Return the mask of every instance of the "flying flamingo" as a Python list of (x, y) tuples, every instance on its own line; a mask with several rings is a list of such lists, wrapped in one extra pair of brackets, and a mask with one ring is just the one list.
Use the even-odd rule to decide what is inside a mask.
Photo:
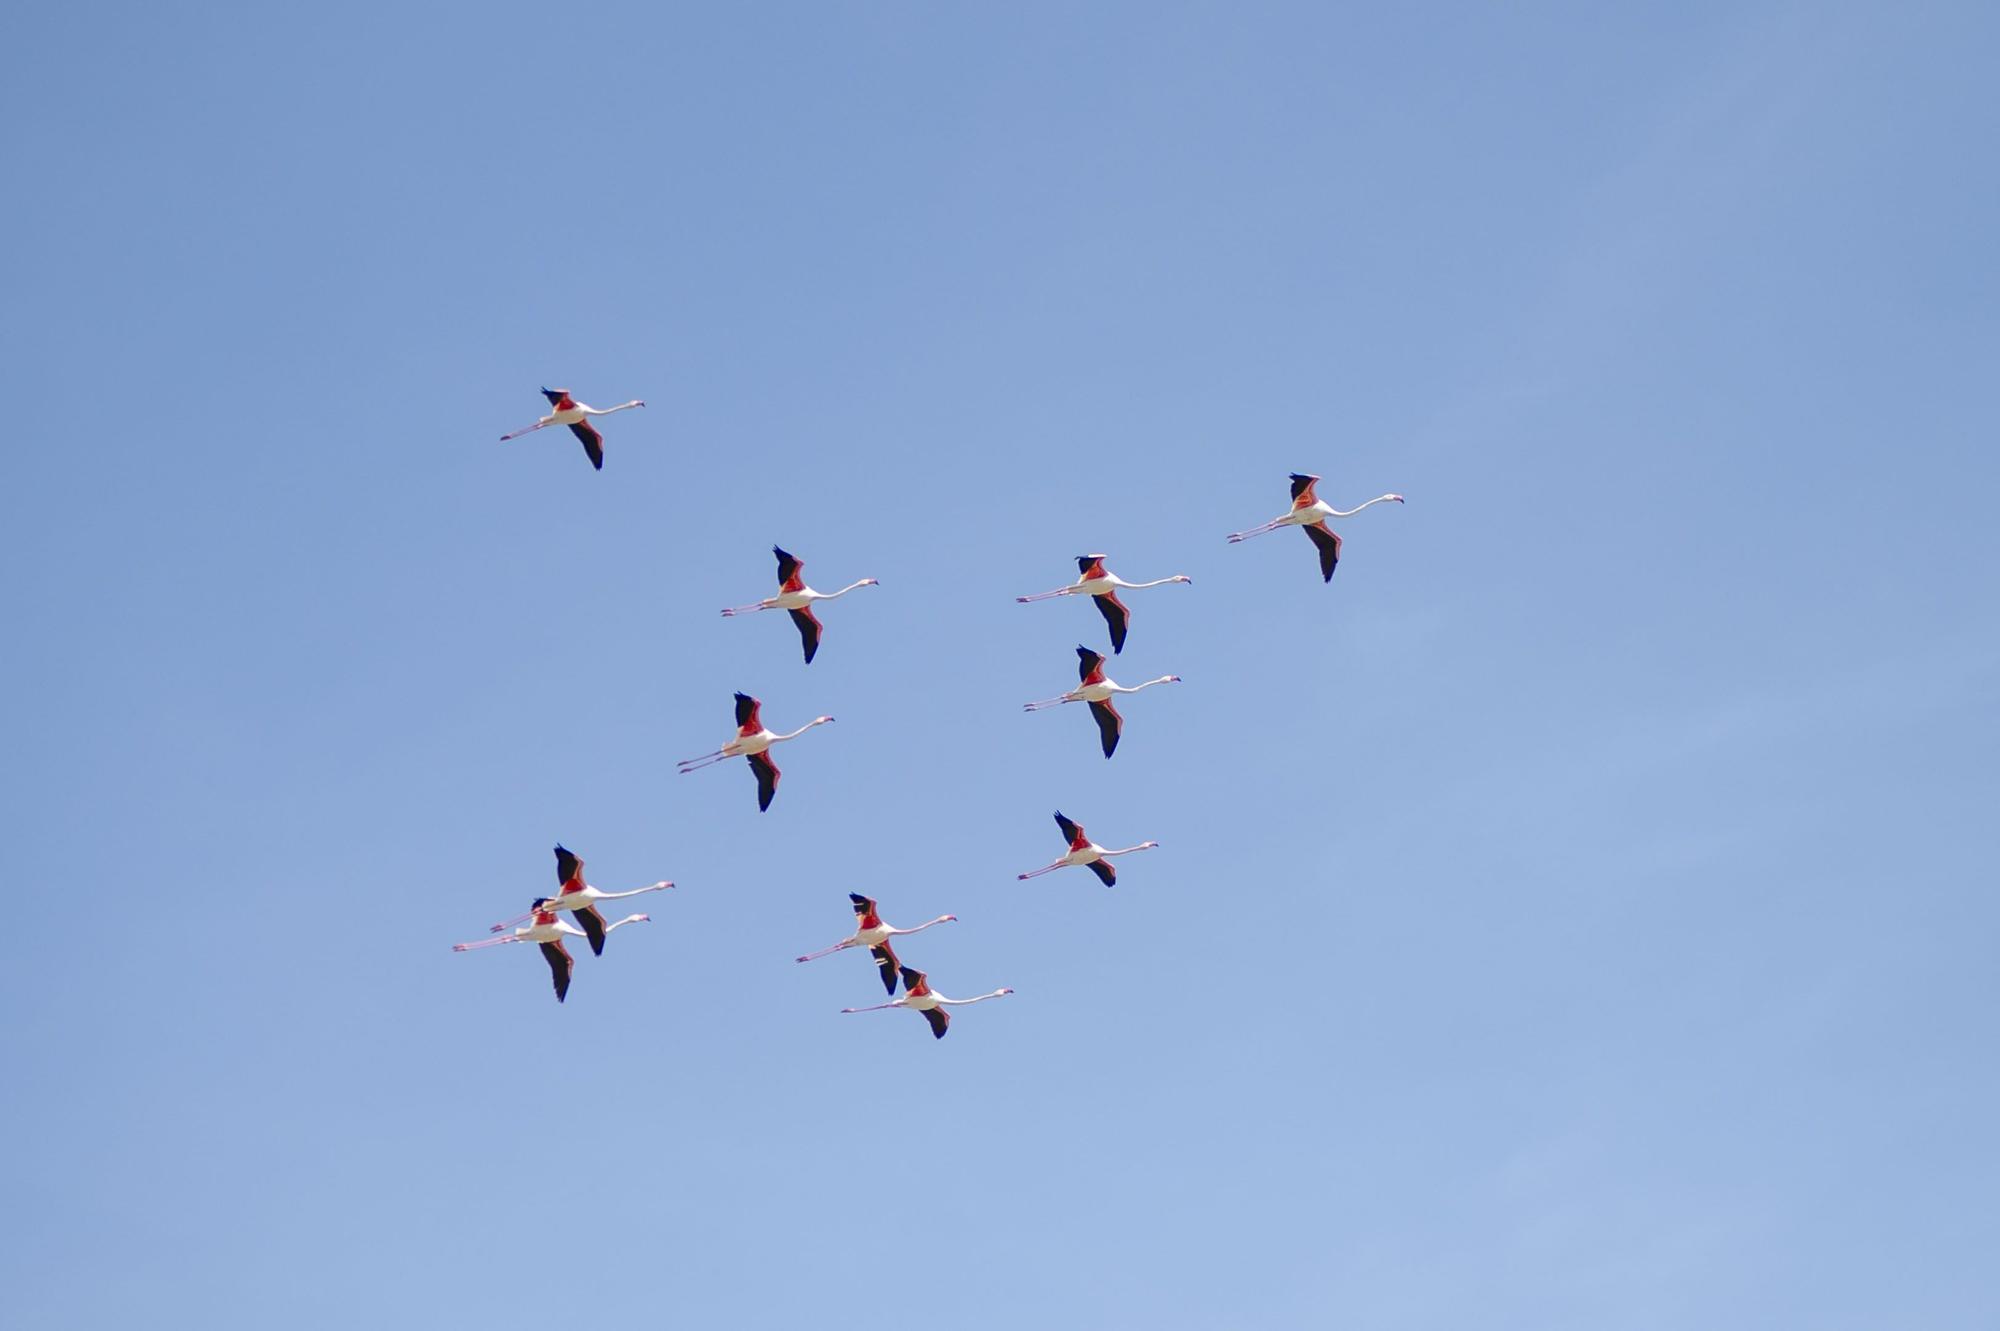
[(1175, 583), (1191, 584), (1191, 578), (1181, 575), (1140, 583), (1129, 582), (1106, 570), (1103, 564), (1106, 554), (1091, 554), (1075, 558), (1081, 574), (1075, 583), (1048, 592), (1015, 598), (1021, 604), (1059, 597), (1083, 594), (1091, 596), (1108, 625), (1114, 654), (1122, 653), (1129, 621), (1129, 611), (1116, 595), (1119, 589), (1140, 589)]
[(602, 435), (587, 419), (592, 416), (603, 416), (627, 409), (646, 406), (643, 400), (633, 400), (608, 409), (597, 409), (574, 400), (567, 389), (541, 388), (541, 392), (551, 403), (551, 413), (541, 418), (533, 425), (501, 437), (502, 443), (551, 425), (567, 425), (580, 440), (595, 469), (602, 470), (604, 457)]
[(869, 1007), (842, 1009), (843, 1014), (905, 1007), (920, 1012), (927, 1020), (935, 1038), (942, 1038), (948, 1030), (950, 1018), (949, 1007), (967, 1005), (1014, 993), (1011, 988), (1003, 988), (971, 998), (953, 999), (937, 994), (930, 989), (924, 973), (905, 966), (900, 968), (906, 994), (886, 1004)]
[(823, 629), (811, 607), (814, 602), (836, 599), (857, 588), (879, 584), (876, 578), (864, 578), (833, 593), (821, 593), (805, 586), (802, 575), (803, 561), (774, 545), (780, 590), (778, 595), (753, 604), (722, 609), (722, 616), (729, 617), (775, 608), (788, 610), (802, 637), (805, 663), (811, 664), (817, 651)]
[(869, 947), (887, 992), (894, 995), (900, 963), (888, 940), (892, 937), (917, 933), (938, 924), (957, 921), (956, 915), (944, 915), (911, 929), (899, 929), (886, 925), (880, 918), (875, 900), (850, 892), (850, 897), (857, 920), (857, 928), (853, 934), (833, 946), (794, 959), (802, 963), (853, 947)]
[(1122, 729), (1122, 717), (1111, 701), (1112, 695), (1137, 693), (1154, 685), (1181, 681), (1177, 675), (1163, 676), (1129, 688), (1117, 684), (1103, 674), (1104, 657), (1087, 647), (1077, 646), (1081, 686), (1058, 697), (1026, 703), (1023, 710), (1036, 711), (1075, 701), (1087, 701), (1099, 728), (1104, 756), (1109, 759), (1116, 749)]
[(1404, 504), (1404, 495), (1390, 493), (1379, 496), (1347, 511), (1336, 510), (1316, 497), (1315, 488), (1320, 477), (1295, 473), (1290, 476), (1293, 505), (1290, 512), (1257, 527), (1227, 536), (1230, 543), (1239, 543), (1251, 537), (1287, 525), (1301, 526), (1317, 547), (1323, 580), (1329, 584), (1338, 561), (1342, 542), (1340, 536), (1325, 526), (1328, 517), (1349, 517), (1376, 503), (1391, 501)]
[[(672, 888), (674, 883), (664, 880), (648, 886), (624, 892), (608, 893), (587, 884), (583, 878), (584, 862), (559, 844), (555, 848), (560, 894), (548, 902), (551, 910), (573, 912), (589, 940), (593, 953), (601, 956), (608, 929), (596, 906), (599, 901), (621, 899)], [(492, 926), (490, 932), (499, 932), (517, 925), (529, 917), (522, 915)]]
[(736, 756), (745, 756), (757, 775), (759, 811), (769, 810), (781, 773), (766, 751), (777, 743), (793, 739), (816, 726), (835, 721), (832, 716), (819, 716), (793, 732), (778, 734), (764, 728), (760, 719), (760, 700), (740, 692), (734, 694), (738, 734), (717, 751), (679, 763), (679, 770), (685, 774)]
[[(540, 945), (540, 949), (550, 968), (558, 1002), (565, 1000), (573, 969), (573, 960), (563, 943), (566, 936), (588, 937), (583, 931), (559, 919), (548, 898), (537, 898), (534, 903), (530, 923), (504, 936), (453, 945), (453, 952), (464, 952), (515, 943), (532, 942)], [(635, 913), (605, 928), (606, 935), (625, 924), (648, 921), (650, 916)]]
[(1035, 870), (1017, 875), (1018, 880), (1027, 880), (1064, 867), (1086, 866), (1107, 886), (1116, 885), (1116, 867), (1109, 862), (1109, 858), (1159, 847), (1159, 842), (1147, 841), (1124, 849), (1112, 850), (1096, 845), (1087, 838), (1084, 828), (1058, 811), (1054, 817), (1069, 846), (1067, 853), (1056, 861)]

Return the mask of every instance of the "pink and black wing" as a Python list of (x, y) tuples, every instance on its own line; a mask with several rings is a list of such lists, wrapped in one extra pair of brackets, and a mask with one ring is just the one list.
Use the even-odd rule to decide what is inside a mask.
[(601, 956), (603, 951), (607, 929), (603, 920), (595, 905), (574, 912), (578, 923), (583, 930), (594, 955)]
[(1122, 730), (1122, 717), (1109, 701), (1089, 703), (1089, 707), (1100, 731), (1102, 750), (1107, 760), (1115, 752)]
[(781, 773), (767, 752), (747, 756), (747, 760), (755, 772), (758, 785), (758, 805), (760, 812), (767, 811), (775, 795)]
[(862, 929), (877, 928), (881, 926), (881, 921), (877, 911), (877, 904), (874, 900), (856, 893), (850, 893), (850, 898), (857, 921), (857, 928)]
[(1092, 554), (1076, 557), (1081, 580), (1090, 580), (1105, 576), (1103, 561), (1107, 556), (1103, 554)]
[(901, 966), (897, 957), (887, 940), (869, 949), (885, 985), (886, 992), (893, 997), (895, 992)]
[(1126, 639), (1129, 620), (1129, 610), (1119, 599), (1114, 591), (1092, 597), (1107, 624), (1114, 653), (1121, 653)]
[(558, 843), (555, 849), (556, 863), (559, 887), (565, 887), (571, 883), (580, 879), (584, 863), (574, 854)]
[(801, 577), (803, 566), (803, 561), (774, 545), (772, 549), (777, 561), (777, 572), (781, 590), (794, 590), (794, 580)]
[(1093, 676), (1101, 678), (1102, 667), (1105, 659), (1102, 655), (1087, 647), (1079, 645), (1076, 649), (1079, 660), (1079, 680), (1085, 684), (1095, 682)]
[(601, 471), (604, 460), (603, 441), (600, 432), (586, 419), (570, 425), (570, 429), (580, 441), (594, 468)]
[(1071, 846), (1075, 846), (1083, 837), (1084, 828), (1058, 811), (1053, 814), (1066, 843)]
[(1338, 562), (1342, 542), (1338, 534), (1331, 531), (1322, 522), (1305, 526), (1303, 530), (1317, 547), (1320, 567), (1324, 582), (1330, 582)]
[(545, 387), (540, 390), (553, 408), (560, 408), (561, 404), (569, 397), (569, 389), (549, 389)]
[(760, 700), (738, 691), (734, 696), (736, 724), (741, 728), (747, 727), (752, 733), (761, 728), (760, 713)]
[(790, 617), (800, 632), (802, 643), (805, 663), (810, 664), (813, 660), (819, 646), (823, 628), (809, 606), (789, 611)]
[(1290, 475), (1291, 495), (1295, 507), (1303, 505), (1310, 505), (1316, 501), (1315, 486), (1320, 477), (1308, 474), (1294, 473)]
[(573, 964), (572, 960), (560, 940), (540, 944), (540, 949), (550, 968), (555, 992), (559, 1002), (564, 1001), (569, 987)]
[(948, 1031), (950, 1020), (949, 1011), (941, 1006), (922, 1010), (922, 1014), (928, 1023), (935, 1038), (943, 1038)]
[(1116, 868), (1107, 860), (1101, 858), (1090, 862), (1087, 866), (1100, 880), (1106, 886), (1114, 886), (1116, 881)]

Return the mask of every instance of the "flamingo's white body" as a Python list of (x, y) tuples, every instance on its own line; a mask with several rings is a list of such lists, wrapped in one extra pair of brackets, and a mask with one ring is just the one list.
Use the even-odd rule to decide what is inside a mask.
[(1038, 869), (1016, 875), (1023, 881), (1066, 867), (1087, 866), (1107, 886), (1115, 885), (1116, 867), (1107, 862), (1111, 858), (1159, 847), (1157, 841), (1148, 841), (1121, 849), (1108, 849), (1090, 841), (1085, 834), (1084, 828), (1058, 811), (1054, 816), (1069, 848), (1061, 858)]
[(893, 937), (915, 934), (941, 923), (957, 921), (956, 915), (944, 915), (920, 925), (906, 929), (895, 928), (882, 921), (875, 901), (859, 894), (849, 893), (857, 921), (855, 932), (835, 945), (797, 958), (796, 962), (807, 962), (850, 948), (865, 947), (870, 950), (889, 994), (894, 994), (900, 963), (889, 941)]
[(1137, 693), (1156, 685), (1182, 681), (1178, 675), (1163, 676), (1129, 687), (1119, 685), (1103, 673), (1103, 656), (1084, 645), (1076, 648), (1079, 659), (1080, 686), (1057, 697), (1024, 703), (1024, 711), (1037, 711), (1077, 701), (1088, 703), (1099, 727), (1104, 757), (1111, 757), (1117, 746), (1122, 729), (1122, 718), (1110, 700), (1116, 695)]
[(968, 1005), (1012, 994), (1012, 988), (1003, 988), (971, 998), (953, 999), (936, 993), (930, 989), (925, 974), (908, 967), (901, 967), (901, 973), (906, 993), (888, 1003), (869, 1007), (842, 1009), (843, 1013), (867, 1012), (892, 1008), (906, 1008), (922, 1013), (931, 1027), (935, 1038), (942, 1038), (948, 1029), (950, 1017), (949, 1008)]
[(1385, 502), (1405, 503), (1404, 495), (1384, 494), (1346, 511), (1338, 510), (1318, 499), (1316, 492), (1317, 476), (1295, 473), (1290, 476), (1293, 505), (1289, 512), (1257, 527), (1228, 535), (1229, 543), (1237, 543), (1286, 525), (1295, 525), (1303, 528), (1318, 550), (1323, 581), (1329, 582), (1339, 559), (1342, 542), (1340, 537), (1325, 526), (1325, 519), (1350, 517), (1375, 504)]
[(739, 756), (747, 758), (759, 780), (759, 811), (768, 810), (781, 773), (766, 753), (773, 745), (793, 739), (814, 727), (835, 721), (832, 716), (821, 716), (792, 732), (776, 733), (764, 728), (760, 719), (761, 701), (741, 692), (734, 694), (738, 727), (737, 735), (716, 751), (678, 764), (679, 770), (684, 774)]
[[(573, 913), (589, 940), (594, 954), (602, 955), (604, 939), (610, 931), (596, 907), (598, 902), (621, 899), (672, 888), (675, 884), (665, 880), (640, 888), (622, 892), (605, 892), (586, 883), (583, 876), (584, 862), (559, 844), (555, 849), (559, 887), (558, 896), (547, 900), (547, 909)], [(516, 925), (528, 916), (521, 916), (492, 926), (490, 931), (497, 933)]]
[(1020, 604), (1067, 596), (1086, 595), (1092, 597), (1108, 625), (1114, 653), (1122, 652), (1129, 623), (1129, 610), (1117, 596), (1119, 590), (1141, 589), (1176, 583), (1191, 584), (1192, 579), (1182, 574), (1145, 582), (1129, 582), (1103, 568), (1104, 554), (1077, 556), (1080, 576), (1075, 583), (1047, 592), (1015, 598)]
[(803, 561), (774, 545), (773, 552), (777, 559), (780, 588), (778, 595), (752, 604), (722, 609), (721, 613), (725, 618), (772, 609), (787, 610), (801, 634), (805, 661), (810, 665), (818, 649), (823, 627), (810, 607), (816, 602), (831, 601), (861, 587), (880, 585), (876, 578), (863, 578), (832, 593), (822, 593), (805, 586), (803, 579)]
[(601, 471), (603, 464), (602, 435), (589, 422), (589, 417), (606, 416), (620, 411), (646, 406), (643, 400), (632, 400), (610, 408), (598, 409), (574, 399), (567, 389), (540, 389), (551, 405), (551, 412), (533, 425), (500, 437), (505, 442), (553, 425), (568, 426), (581, 442), (594, 467)]

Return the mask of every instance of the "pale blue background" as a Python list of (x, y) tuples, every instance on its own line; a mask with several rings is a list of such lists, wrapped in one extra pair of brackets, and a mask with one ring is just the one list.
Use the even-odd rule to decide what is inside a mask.
[[(1, 977), (6, 1167), (0, 1320), (22, 1327), (770, 1327), (1967, 1328), (1996, 1326), (1996, 716), (1996, 10), (1968, 5), (811, 5), (36, 7), (5, 29), (6, 761), (11, 957)], [(1125, 749), (1106, 765), (1084, 715), (1021, 716), (1103, 632), (1087, 605), (1010, 603), (1066, 579), (1084, 549), (1135, 579), (1185, 571), (1196, 584), (1140, 594), (1119, 677), (1186, 676), (1131, 703)], [(550, 885), (557, 838), (609, 889), (678, 879), (557, 1007), (532, 951), (448, 952)], [(835, 1015), (880, 995), (865, 959), (789, 960), (846, 932), (850, 888), (877, 894), (892, 921), (961, 915), (905, 949), (951, 994), (1015, 985), (935, 1044), (910, 1014)], [(786, 751), (780, 801), (761, 818), (740, 766), (680, 779), (671, 764), (724, 738), (732, 688), (761, 692), (774, 726), (840, 717)], [(1280, 512), (1292, 468), (1324, 472), (1333, 502), (1408, 493), (1355, 519), (1331, 589), (1293, 532), (1230, 549), (1221, 536)], [(769, 593), (774, 539), (804, 555), (819, 586), (882, 578), (837, 606), (809, 671), (784, 620), (721, 621), (716, 608)], [(602, 476), (565, 433), (494, 443), (539, 413), (541, 383), (651, 406), (611, 420)], [(1161, 839), (1109, 892), (1081, 871), (1015, 884), (1058, 851), (1057, 806), (1109, 843)]]

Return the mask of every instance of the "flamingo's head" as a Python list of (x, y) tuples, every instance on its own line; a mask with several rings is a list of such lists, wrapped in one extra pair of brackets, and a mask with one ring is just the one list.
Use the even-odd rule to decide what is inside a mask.
[(949, 914), (941, 918), (944, 922), (957, 922), (958, 918), (956, 915)]
[(1171, 675), (1167, 677), (1167, 682), (1183, 682), (1181, 677), (1177, 675)]
[(999, 995), (1012, 995), (1015, 991), (1010, 987), (1004, 987), (997, 991)]
[(879, 585), (879, 579), (873, 578), (866, 578), (861, 580), (859, 585), (866, 586)]
[(831, 723), (835, 721), (834, 717), (828, 715), (816, 718), (814, 724)]
[(1400, 494), (1389, 494), (1387, 498), (1399, 503), (1405, 503), (1405, 497)]
[(1191, 585), (1192, 581), (1191, 577), (1184, 575), (1175, 575), (1170, 581), (1178, 583)]

